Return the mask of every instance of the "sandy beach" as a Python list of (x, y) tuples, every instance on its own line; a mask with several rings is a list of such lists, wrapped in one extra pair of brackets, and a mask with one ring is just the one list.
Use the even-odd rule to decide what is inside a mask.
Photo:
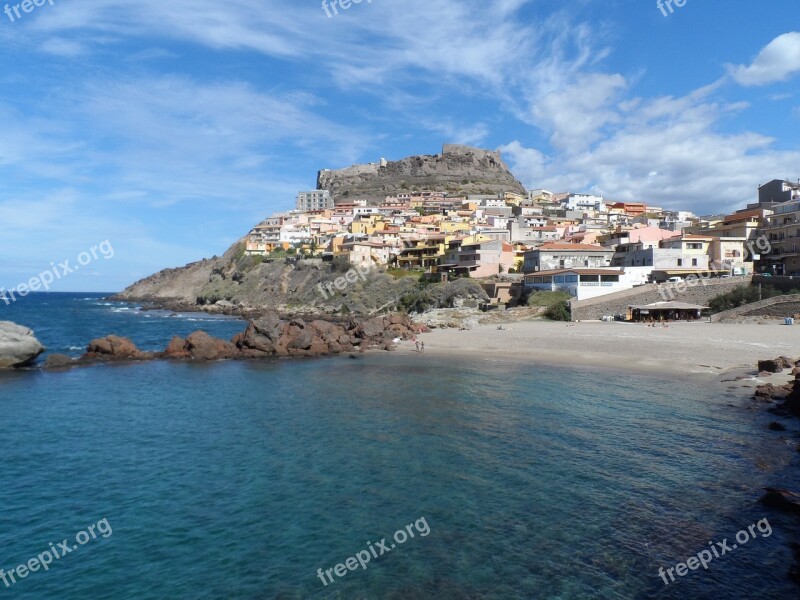
[[(500, 330), (498, 325), (481, 325), (469, 330), (437, 329), (418, 337), (425, 345), (425, 353), (437, 356), (462, 355), (489, 361), (504, 360), (566, 366), (588, 366), (671, 375), (688, 375), (711, 378), (735, 369), (754, 371), (758, 360), (774, 358), (783, 355), (800, 358), (800, 327), (783, 325), (777, 322), (764, 324), (727, 324), (702, 322), (686, 323), (672, 323), (667, 327), (650, 327), (646, 325), (617, 322), (596, 322), (570, 323), (542, 321), (525, 321), (504, 324)], [(414, 342), (403, 342), (397, 350), (403, 352), (415, 352)]]

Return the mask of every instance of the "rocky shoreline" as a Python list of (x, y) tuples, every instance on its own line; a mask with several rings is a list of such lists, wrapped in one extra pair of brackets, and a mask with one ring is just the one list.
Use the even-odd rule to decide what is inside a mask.
[(88, 366), (101, 363), (161, 360), (182, 360), (205, 361), (293, 357), (318, 357), (375, 350), (394, 350), (397, 341), (410, 339), (426, 328), (413, 324), (406, 314), (395, 314), (364, 319), (354, 318), (305, 320), (299, 317), (283, 318), (276, 313), (267, 314), (249, 321), (246, 329), (228, 341), (213, 337), (202, 331), (196, 331), (185, 338), (173, 337), (163, 352), (143, 352), (129, 339), (113, 335), (93, 340), (88, 344), (86, 352), (79, 358), (58, 354), (48, 356), (42, 368), (49, 370)]
[[(753, 396), (755, 401), (771, 405), (766, 411), (780, 418), (800, 418), (800, 361), (783, 356), (770, 360), (758, 361), (758, 377), (763, 378), (781, 374), (789, 368), (794, 379), (784, 384), (763, 383), (757, 387)], [(771, 487), (764, 487), (765, 493), (760, 499), (761, 504), (783, 512), (800, 515), (800, 493), (790, 490)], [(794, 563), (789, 570), (788, 577), (800, 586), (800, 544), (796, 541), (790, 545), (793, 551)], [(787, 427), (778, 421), (772, 421), (769, 425), (770, 430), (779, 432), (786, 431)]]

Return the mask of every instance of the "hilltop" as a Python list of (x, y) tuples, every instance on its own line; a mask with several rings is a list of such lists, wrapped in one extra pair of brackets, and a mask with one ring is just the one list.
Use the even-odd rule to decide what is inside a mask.
[(329, 189), (335, 201), (350, 199), (365, 199), (372, 204), (379, 204), (387, 195), (415, 190), (426, 190), (458, 194), (479, 194), (494, 195), (509, 192), (525, 195), (524, 186), (516, 179), (497, 152), (460, 145), (445, 144), (441, 154), (413, 156), (396, 161), (387, 161), (383, 159), (377, 163), (361, 164), (337, 170), (323, 170), (318, 172), (317, 189)]

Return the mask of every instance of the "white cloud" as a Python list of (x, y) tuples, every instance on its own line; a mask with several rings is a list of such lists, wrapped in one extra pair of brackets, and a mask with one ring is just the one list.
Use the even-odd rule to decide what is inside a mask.
[(777, 37), (764, 47), (754, 61), (748, 66), (741, 65), (728, 67), (732, 77), (740, 84), (744, 86), (759, 86), (786, 80), (800, 71), (800, 32), (790, 32)]
[[(529, 187), (542, 187), (556, 191), (592, 191), (617, 200), (640, 200), (656, 205), (693, 210), (702, 213), (737, 209), (754, 200), (757, 185), (795, 171), (800, 163), (800, 152), (774, 149), (774, 139), (751, 132), (721, 133), (719, 125), (725, 116), (738, 114), (748, 106), (743, 103), (721, 103), (710, 100), (709, 95), (717, 86), (711, 85), (681, 97), (636, 98), (620, 103), (614, 95), (608, 95), (606, 100), (587, 107), (586, 123), (605, 124), (601, 137), (589, 126), (587, 143), (556, 145), (552, 154), (547, 155), (517, 140), (500, 148), (518, 176)], [(563, 126), (575, 115), (575, 107), (565, 103), (553, 103), (543, 126), (553, 130), (580, 134), (583, 124)], [(613, 89), (625, 89), (621, 84)]]

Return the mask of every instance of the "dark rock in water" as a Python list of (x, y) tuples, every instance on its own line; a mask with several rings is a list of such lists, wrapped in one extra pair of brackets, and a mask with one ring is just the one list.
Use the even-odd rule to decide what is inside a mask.
[(786, 357), (781, 357), (771, 360), (762, 360), (758, 361), (758, 372), (779, 373), (786, 368), (793, 368), (795, 365), (795, 361)]
[(791, 543), (790, 546), (792, 548), (795, 562), (795, 564), (791, 567), (788, 575), (790, 580), (799, 585), (800, 585), (800, 544), (796, 543)]
[(767, 493), (759, 500), (763, 504), (783, 511), (800, 513), (800, 495), (790, 491), (776, 488), (764, 487)]
[(43, 366), (44, 369), (49, 370), (68, 369), (78, 365), (79, 363), (68, 356), (63, 354), (52, 354), (48, 355)]
[(27, 328), (8, 321), (0, 321), (0, 369), (25, 367), (33, 363), (45, 350), (44, 346), (38, 341), (31, 330)]
[(794, 387), (794, 383), (781, 386), (776, 386), (770, 383), (758, 386), (754, 393), (754, 397), (756, 400), (763, 401), (782, 400), (788, 397), (793, 393)]
[(777, 422), (774, 421), (769, 424), (768, 428), (773, 431), (786, 431), (786, 427), (783, 425)]

